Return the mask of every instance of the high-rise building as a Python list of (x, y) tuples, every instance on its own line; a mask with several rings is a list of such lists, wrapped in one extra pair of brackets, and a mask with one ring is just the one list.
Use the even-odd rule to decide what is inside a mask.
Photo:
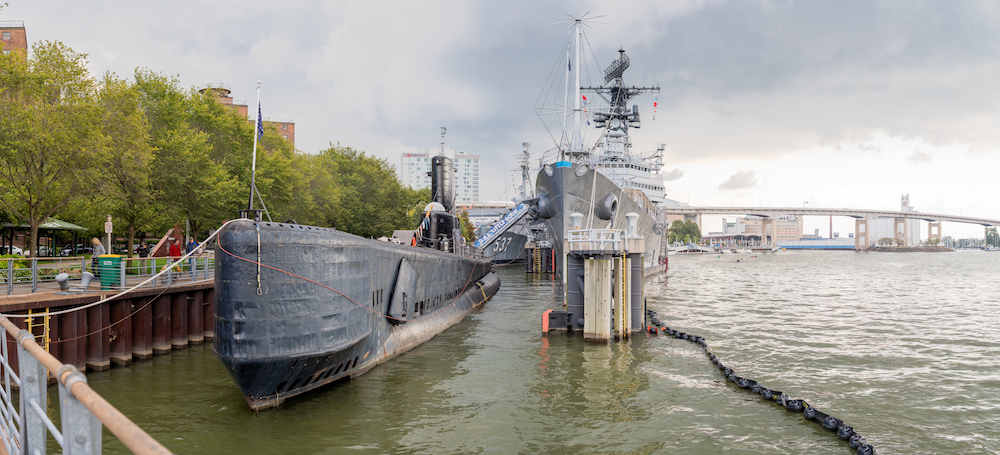
[[(210, 92), (220, 103), (231, 108), (244, 117), (250, 117), (249, 105), (244, 101), (234, 101), (231, 95), (231, 91), (228, 85), (224, 84), (208, 84), (198, 90), (201, 93)], [(265, 117), (262, 123), (267, 127), (273, 127), (282, 138), (290, 142), (294, 148), (295, 138), (295, 123), (291, 120), (282, 120)], [(251, 120), (255, 120), (256, 116), (255, 114)]]
[[(472, 204), (479, 202), (479, 167), (480, 155), (452, 151), (450, 158), (453, 158), (455, 167), (455, 200), (456, 206)], [(429, 173), (431, 169), (431, 158), (437, 154), (437, 150), (429, 150), (413, 153), (402, 153), (399, 172), (402, 183), (415, 189), (428, 188), (432, 185)]]
[(1, 50), (5, 53), (22, 52), (25, 57), (27, 56), (28, 44), (26, 37), (26, 33), (23, 21), (0, 21), (0, 42), (3, 46)]

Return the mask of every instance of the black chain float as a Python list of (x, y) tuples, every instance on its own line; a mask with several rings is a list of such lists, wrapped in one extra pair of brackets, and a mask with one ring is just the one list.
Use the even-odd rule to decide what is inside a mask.
[(802, 412), (805, 419), (815, 422), (831, 432), (835, 432), (838, 438), (847, 441), (850, 448), (856, 451), (856, 455), (876, 455), (876, 448), (842, 420), (818, 410), (804, 400), (798, 399), (792, 399), (785, 393), (769, 389), (756, 381), (738, 376), (734, 370), (724, 365), (708, 346), (704, 338), (678, 331), (666, 326), (660, 321), (656, 312), (647, 309), (646, 314), (653, 325), (646, 328), (648, 333), (658, 335), (660, 331), (670, 336), (699, 344), (705, 351), (710, 361), (720, 369), (725, 379), (738, 387), (760, 395), (763, 399), (775, 402), (790, 412)]

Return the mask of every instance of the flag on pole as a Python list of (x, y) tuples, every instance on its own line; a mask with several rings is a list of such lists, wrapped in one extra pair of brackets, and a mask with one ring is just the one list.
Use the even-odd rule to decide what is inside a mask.
[(571, 63), (571, 59), (568, 58), (568, 71), (572, 71)]
[(653, 119), (655, 122), (655, 117), (658, 105), (658, 96), (654, 95), (653, 106)]
[(257, 130), (257, 139), (258, 139), (262, 138), (264, 131), (262, 121), (260, 104), (258, 101), (258, 107)]

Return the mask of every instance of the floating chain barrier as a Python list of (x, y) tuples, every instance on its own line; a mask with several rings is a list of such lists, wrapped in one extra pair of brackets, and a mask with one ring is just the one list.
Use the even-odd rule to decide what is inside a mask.
[(763, 399), (774, 402), (783, 407), (790, 412), (802, 412), (805, 419), (815, 422), (827, 430), (835, 433), (841, 439), (847, 441), (851, 449), (856, 449), (856, 455), (876, 455), (876, 448), (867, 442), (866, 438), (855, 431), (853, 427), (838, 418), (820, 411), (802, 399), (792, 399), (785, 393), (773, 390), (754, 380), (738, 376), (734, 370), (724, 365), (720, 359), (714, 354), (705, 339), (699, 336), (688, 334), (672, 329), (661, 322), (656, 312), (647, 309), (646, 313), (652, 325), (646, 327), (649, 334), (658, 335), (661, 331), (669, 336), (695, 343), (701, 346), (712, 363), (718, 367), (727, 381), (733, 383), (738, 387), (760, 395)]

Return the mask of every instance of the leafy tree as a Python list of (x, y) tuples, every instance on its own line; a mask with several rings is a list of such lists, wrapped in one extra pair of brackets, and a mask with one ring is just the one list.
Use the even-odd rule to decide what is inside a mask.
[(43, 42), (34, 44), (31, 58), (23, 60), (13, 54), (0, 54), (0, 176), (0, 203), (15, 216), (30, 224), (29, 252), (37, 251), (38, 229), (47, 219), (74, 200), (93, 197), (102, 188), (108, 155), (105, 138), (100, 127), (100, 113), (95, 100), (96, 84), (87, 69), (86, 54), (78, 53), (59, 42)]
[(668, 232), (668, 241), (671, 243), (684, 239), (684, 243), (697, 242), (702, 238), (701, 231), (697, 224), (692, 220), (683, 221), (679, 220), (675, 220), (671, 225)]
[[(244, 184), (231, 174), (211, 143), (220, 140), (211, 134), (224, 135), (216, 130), (205, 131), (206, 106), (200, 94), (180, 89), (178, 79), (140, 69), (135, 72), (135, 86), (139, 93), (139, 101), (151, 128), (150, 139), (155, 151), (152, 167), (160, 202), (167, 221), (158, 227), (162, 229), (188, 219), (193, 232), (200, 232), (203, 226), (217, 226), (243, 205), (248, 194), (249, 178)], [(238, 141), (234, 133), (231, 138)], [(251, 153), (249, 149), (242, 153)]]
[(103, 194), (108, 210), (116, 221), (115, 226), (124, 227), (127, 233), (127, 253), (130, 257), (134, 254), (130, 246), (136, 243), (136, 232), (160, 214), (160, 208), (157, 203), (158, 191), (153, 185), (151, 174), (154, 149), (150, 143), (150, 128), (145, 116), (140, 108), (138, 94), (135, 87), (111, 74), (106, 74), (102, 80), (98, 98), (102, 114), (102, 129), (109, 142), (109, 165), (107, 169), (107, 191)]
[(459, 217), (462, 237), (463, 236), (468, 244), (470, 244), (476, 240), (475, 233), (475, 228), (469, 218), (468, 211), (464, 210), (459, 213)]
[(378, 237), (384, 235), (391, 235), (392, 231), (408, 224), (408, 212), (417, 196), (414, 190), (402, 186), (393, 167), (384, 159), (378, 158), (352, 148), (336, 145), (320, 152), (317, 158), (323, 170), (319, 177), (325, 179), (329, 176), (329, 181), (315, 182), (310, 187), (320, 191), (330, 191), (332, 185), (339, 199), (339, 204), (327, 203), (319, 206), (325, 224), (333, 226), (341, 230), (365, 237)]

